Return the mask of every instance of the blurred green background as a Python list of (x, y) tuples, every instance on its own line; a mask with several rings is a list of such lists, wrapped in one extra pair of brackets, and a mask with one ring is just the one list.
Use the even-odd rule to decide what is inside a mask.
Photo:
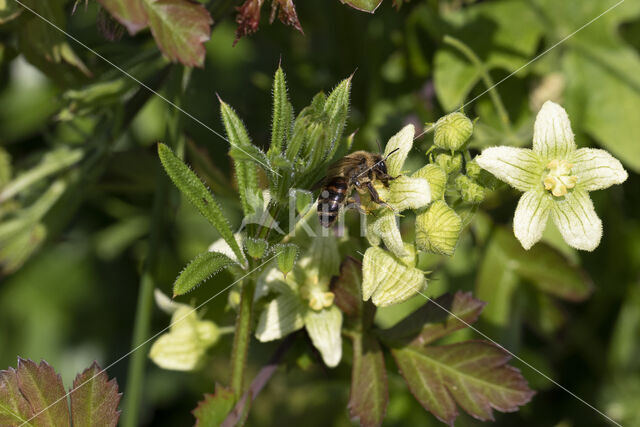
[[(39, 63), (24, 45), (24, 14), (0, 27), (0, 190), (13, 178), (41, 166), (54, 151), (63, 158), (79, 148), (83, 159), (54, 175), (38, 180), (0, 205), (0, 369), (16, 365), (16, 357), (46, 360), (61, 372), (66, 385), (95, 358), (104, 367), (129, 351), (142, 261), (149, 249), (147, 240), (158, 165), (154, 144), (164, 138), (167, 103), (150, 95), (87, 50), (68, 41), (93, 75), (85, 76), (64, 63)], [(496, 87), (511, 119), (507, 125), (501, 122), (487, 93), (464, 108), (467, 114), (479, 120), (471, 147), (475, 150), (494, 144), (529, 146), (535, 113), (546, 98), (562, 103), (568, 110), (579, 145), (606, 148), (622, 161), (630, 176), (624, 185), (591, 195), (606, 230), (600, 247), (592, 253), (574, 252), (551, 229), (544, 239), (567, 256), (593, 286), (593, 293), (582, 302), (562, 300), (522, 279), (501, 287), (499, 280), (509, 261), (488, 250), (491, 236), (510, 223), (519, 194), (504, 188), (484, 202), (470, 233), (464, 235), (455, 255), (433, 276), (429, 297), (451, 290), (474, 290), (477, 297), (490, 303), (477, 327), (570, 390), (626, 426), (640, 425), (637, 406), (640, 391), (640, 57), (640, 2), (627, 0)], [(319, 91), (327, 91), (355, 71), (348, 133), (358, 130), (354, 148), (373, 151), (405, 123), (431, 123), (487, 89), (477, 68), (463, 54), (441, 40), (447, 34), (470, 46), (496, 83), (617, 3), (611, 0), (410, 1), (396, 11), (388, 0), (372, 15), (354, 10), (336, 0), (297, 1), (296, 5), (305, 35), (263, 16), (259, 32), (232, 47), (235, 29), (232, 10), (219, 0), (208, 4), (216, 22), (207, 49), (205, 68), (194, 70), (182, 108), (221, 133), (217, 94), (236, 109), (257, 145), (266, 146), (270, 138), (271, 78), (279, 62), (286, 71), (291, 101), (298, 112)], [(349, 344), (342, 365), (332, 371), (322, 365), (309, 344), (300, 343), (253, 405), (248, 425), (262, 426), (291, 423), (348, 426)], [(215, 382), (227, 383), (231, 337), (226, 335), (212, 351), (210, 364), (200, 373), (166, 372), (148, 363), (141, 423), (145, 425), (190, 425), (194, 420), (190, 412), (205, 392), (213, 392)], [(99, 6), (93, 1), (71, 14), (72, 2), (65, 3), (65, 28), (80, 40), (152, 87), (160, 88), (165, 67), (148, 33), (108, 42), (98, 30)], [(162, 230), (157, 271), (153, 271), (162, 290), (168, 294), (175, 277), (186, 262), (218, 238), (203, 218), (171, 192), (167, 223)], [(607, 425), (603, 417), (532, 370), (515, 361), (538, 395), (517, 414), (495, 414), (499, 425)], [(225, 211), (238, 227), (243, 215), (233, 192), (227, 142), (186, 117), (186, 159), (221, 199)], [(390, 400), (385, 425), (440, 425), (414, 400), (388, 357)], [(122, 85), (110, 97), (85, 105), (74, 101), (73, 92), (99, 81)], [(231, 283), (231, 276), (222, 272), (183, 301), (199, 303)], [(207, 305), (206, 316), (222, 326), (234, 323), (224, 294)], [(60, 176), (68, 183), (63, 195), (51, 206), (29, 210)], [(276, 348), (253, 341), (249, 377), (253, 377)], [(418, 298), (378, 314), (380, 324), (390, 324), (425, 301)], [(108, 371), (124, 391), (127, 363), (126, 358)], [(158, 331), (169, 323), (168, 317), (155, 308), (152, 329)], [(430, 145), (429, 134), (416, 142), (415, 164)], [(19, 236), (6, 232), (16, 218), (23, 219)], [(462, 414), (458, 425), (479, 423)], [(481, 338), (465, 330), (466, 338)]]

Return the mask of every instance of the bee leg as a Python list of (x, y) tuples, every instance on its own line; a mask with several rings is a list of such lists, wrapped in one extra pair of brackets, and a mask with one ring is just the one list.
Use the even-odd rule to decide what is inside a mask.
[(380, 198), (378, 193), (371, 182), (368, 182), (366, 185), (369, 192), (371, 196), (373, 202), (386, 207), (393, 211), (395, 214), (395, 210), (389, 205)]

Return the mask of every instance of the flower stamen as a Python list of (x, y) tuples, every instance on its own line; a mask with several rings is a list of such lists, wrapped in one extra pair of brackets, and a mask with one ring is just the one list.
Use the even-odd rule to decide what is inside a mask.
[(574, 188), (577, 182), (577, 178), (575, 175), (571, 175), (572, 164), (565, 160), (554, 159), (547, 164), (546, 169), (549, 171), (543, 180), (544, 188), (552, 193), (553, 196), (558, 197), (564, 196), (568, 194), (568, 190)]

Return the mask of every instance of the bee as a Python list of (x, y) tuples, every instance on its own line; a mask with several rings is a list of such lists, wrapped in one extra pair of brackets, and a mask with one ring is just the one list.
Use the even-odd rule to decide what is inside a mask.
[(322, 226), (329, 228), (337, 219), (342, 206), (353, 201), (350, 196), (354, 188), (360, 193), (369, 193), (373, 202), (382, 205), (388, 206), (380, 197), (373, 184), (377, 179), (387, 187), (390, 181), (397, 178), (388, 174), (385, 160), (399, 149), (395, 149), (384, 158), (381, 154), (362, 151), (356, 151), (339, 160), (329, 167), (326, 177), (317, 184), (322, 187), (317, 205), (318, 216)]

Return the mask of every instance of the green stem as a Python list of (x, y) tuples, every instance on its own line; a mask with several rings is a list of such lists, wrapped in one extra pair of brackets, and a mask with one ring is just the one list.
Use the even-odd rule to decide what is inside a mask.
[(485, 65), (469, 46), (460, 40), (449, 35), (445, 35), (443, 41), (447, 44), (457, 49), (477, 68), (484, 83), (487, 87), (488, 91), (502, 124), (504, 130), (511, 133), (511, 123), (507, 111), (497, 90), (495, 90), (494, 83)]
[[(153, 274), (157, 263), (158, 251), (166, 220), (165, 215), (170, 188), (169, 181), (162, 170), (159, 161), (156, 170), (156, 186), (152, 211), (151, 233), (149, 238), (148, 253), (142, 271), (133, 333), (132, 348), (133, 353), (129, 364), (122, 422), (123, 427), (137, 427), (144, 379), (145, 363), (147, 359), (147, 346), (144, 341), (148, 340), (153, 303), (153, 293), (155, 286), (155, 280)], [(181, 112), (172, 107), (168, 112), (166, 135), (166, 141), (169, 146), (176, 148), (181, 146)], [(176, 65), (171, 71), (168, 83), (169, 100), (180, 106), (184, 88), (184, 68)]]
[[(236, 327), (231, 358), (231, 385), (236, 401), (240, 399), (244, 392), (244, 382), (245, 370), (251, 336), (252, 312), (252, 306), (255, 289), (255, 281), (250, 275), (243, 283), (240, 306), (236, 320)], [(254, 267), (251, 262), (250, 269)]]

